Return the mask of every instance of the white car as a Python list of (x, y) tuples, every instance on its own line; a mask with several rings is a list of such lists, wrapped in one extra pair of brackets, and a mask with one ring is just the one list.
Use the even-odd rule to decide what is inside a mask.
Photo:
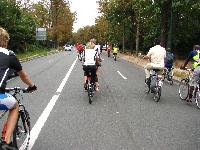
[(65, 51), (72, 51), (73, 47), (74, 46), (69, 45), (65, 45), (64, 48)]

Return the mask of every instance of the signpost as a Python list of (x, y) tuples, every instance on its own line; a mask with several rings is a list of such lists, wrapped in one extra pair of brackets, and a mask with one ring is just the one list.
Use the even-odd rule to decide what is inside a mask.
[(36, 40), (37, 40), (40, 41), (38, 40), (42, 41), (46, 40), (46, 28), (36, 28)]

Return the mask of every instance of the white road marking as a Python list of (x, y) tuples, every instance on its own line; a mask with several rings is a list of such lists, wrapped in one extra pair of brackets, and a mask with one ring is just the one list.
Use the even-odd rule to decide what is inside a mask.
[[(76, 62), (77, 62), (77, 57), (76, 59), (73, 63), (66, 75), (64, 79), (62, 81), (59, 87), (56, 92), (56, 94), (52, 97), (50, 101), (40, 116), (36, 123), (32, 129), (30, 134), (30, 138), (28, 150), (31, 150), (41, 130), (49, 116), (52, 110), (60, 95), (60, 94), (62, 91), (72, 71), (74, 67)], [(22, 145), (19, 150), (24, 150), (24, 149), (26, 145), (26, 141), (29, 139), (26, 139)]]
[(120, 76), (124, 79), (126, 80), (127, 78), (119, 71), (117, 71)]

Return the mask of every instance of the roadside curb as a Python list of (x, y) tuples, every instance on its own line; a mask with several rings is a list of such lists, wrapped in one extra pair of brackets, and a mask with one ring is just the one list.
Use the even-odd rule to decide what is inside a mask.
[(38, 54), (28, 57), (21, 59), (18, 60), (21, 62), (25, 62), (35, 59), (42, 57), (43, 57), (54, 54), (60, 52), (59, 50), (56, 50), (48, 52), (46, 55), (38, 55)]
[[(145, 61), (145, 63), (140, 61), (138, 57), (128, 55), (120, 53), (119, 52), (119, 57), (122, 59), (134, 64), (142, 68), (144, 68), (144, 66), (146, 63)], [(181, 80), (182, 78), (175, 76), (173, 76), (173, 80), (178, 84)], [(183, 70), (177, 69), (179, 68), (174, 68), (175, 71), (181, 73), (185, 73), (185, 71)]]

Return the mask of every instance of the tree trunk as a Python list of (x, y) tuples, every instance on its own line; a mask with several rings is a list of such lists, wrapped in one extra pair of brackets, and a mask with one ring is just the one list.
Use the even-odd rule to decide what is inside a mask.
[(164, 1), (161, 5), (161, 33), (160, 37), (161, 43), (160, 42), (161, 46), (166, 47), (166, 42), (168, 31), (168, 19), (171, 1), (172, 0), (167, 0), (169, 1)]

